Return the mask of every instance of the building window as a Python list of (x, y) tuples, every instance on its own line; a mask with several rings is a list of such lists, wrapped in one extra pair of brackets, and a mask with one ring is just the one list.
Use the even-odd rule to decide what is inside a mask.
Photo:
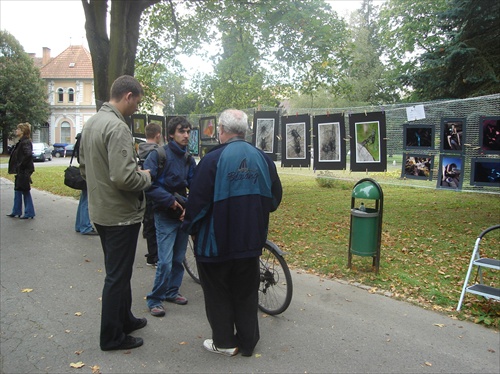
[(58, 88), (57, 92), (58, 100), (56, 100), (60, 103), (64, 102), (63, 101), (63, 90), (62, 88)]
[(71, 129), (70, 125), (67, 121), (63, 121), (61, 125), (61, 142), (66, 143), (72, 143), (71, 140)]
[(73, 88), (69, 88), (68, 91), (68, 102), (74, 102), (74, 90)]

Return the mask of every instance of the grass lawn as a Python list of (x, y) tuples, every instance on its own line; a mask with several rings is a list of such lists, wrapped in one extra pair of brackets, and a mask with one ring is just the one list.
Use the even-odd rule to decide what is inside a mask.
[[(287, 253), (286, 259), (292, 269), (300, 269), (315, 274), (370, 286), (370, 292), (390, 293), (393, 297), (417, 304), (423, 307), (446, 313), (454, 318), (470, 320), (496, 328), (500, 328), (500, 303), (467, 294), (461, 312), (456, 312), (456, 308), (476, 238), (485, 229), (500, 222), (500, 195), (461, 192), (397, 185), (391, 183), (397, 173), (348, 173), (351, 180), (329, 179), (321, 188), (316, 174), (309, 170), (278, 168), (284, 191), (282, 205), (271, 216), (269, 238)], [(372, 178), (381, 184), (384, 196), (383, 205), (383, 226), (380, 267), (378, 276), (372, 270), (372, 258), (353, 255), (352, 269), (347, 269), (347, 262), (350, 226), (351, 192), (356, 181), (366, 177)], [(34, 188), (45, 190), (58, 195), (78, 197), (80, 193), (63, 185), (63, 177), (66, 166), (38, 168), (32, 177)], [(488, 234), (481, 242), (481, 248), (489, 258), (500, 258), (500, 229)], [(500, 272), (486, 271), (483, 275), (487, 284), (500, 287)], [(6, 169), (0, 169), (0, 176), (13, 179)], [(366, 205), (371, 208), (374, 202), (367, 200)]]

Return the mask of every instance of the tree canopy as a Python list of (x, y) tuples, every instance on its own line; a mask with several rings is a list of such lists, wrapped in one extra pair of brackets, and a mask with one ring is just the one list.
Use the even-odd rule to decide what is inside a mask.
[(3, 152), (7, 153), (7, 143), (9, 136), (18, 124), (24, 122), (29, 122), (32, 126), (32, 130), (37, 129), (41, 124), (45, 124), (50, 114), (45, 83), (40, 77), (39, 69), (34, 65), (34, 61), (24, 50), (20, 43), (9, 33), (5, 31), (0, 31), (0, 124), (2, 135)]

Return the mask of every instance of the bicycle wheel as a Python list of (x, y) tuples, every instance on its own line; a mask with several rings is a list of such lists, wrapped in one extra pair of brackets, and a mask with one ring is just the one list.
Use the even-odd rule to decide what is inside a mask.
[(292, 298), (293, 288), (291, 274), (287, 264), (281, 252), (275, 244), (266, 240), (260, 259), (260, 275), (259, 298), (259, 309), (264, 312), (270, 315), (276, 315), (285, 311), (290, 304)]
[(191, 277), (196, 283), (200, 283), (197, 266), (196, 261), (194, 254), (194, 244), (192, 239), (190, 235), (188, 241), (187, 248), (185, 258), (183, 262), (184, 267), (185, 269)]

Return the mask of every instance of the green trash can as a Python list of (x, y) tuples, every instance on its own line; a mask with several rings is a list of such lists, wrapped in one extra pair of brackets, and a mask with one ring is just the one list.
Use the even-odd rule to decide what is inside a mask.
[[(368, 257), (373, 257), (373, 266), (378, 274), (380, 259), (381, 233), (382, 223), (383, 192), (379, 184), (374, 179), (366, 178), (359, 181), (354, 187), (352, 192), (351, 207), (351, 226), (349, 242), (348, 261), (348, 267), (352, 268), (352, 255)], [(363, 202), (374, 203), (374, 207), (366, 207)], [(359, 204), (359, 199), (364, 200)]]

